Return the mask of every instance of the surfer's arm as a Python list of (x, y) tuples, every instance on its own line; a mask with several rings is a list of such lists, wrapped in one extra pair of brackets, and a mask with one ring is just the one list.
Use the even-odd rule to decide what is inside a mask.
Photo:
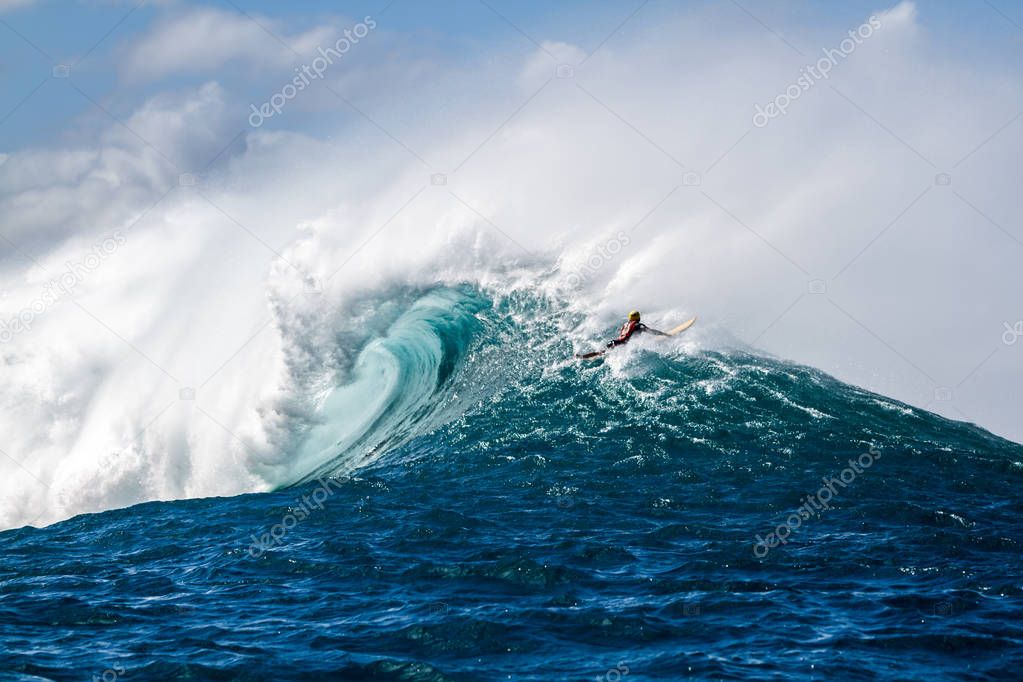
[(658, 336), (670, 336), (664, 332), (649, 327), (645, 325), (642, 325), (642, 331), (651, 333)]

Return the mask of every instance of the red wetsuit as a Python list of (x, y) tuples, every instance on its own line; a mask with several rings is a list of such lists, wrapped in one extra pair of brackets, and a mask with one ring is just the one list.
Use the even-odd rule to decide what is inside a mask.
[(627, 343), (633, 335), (646, 331), (647, 327), (639, 321), (629, 320), (620, 329), (618, 337), (607, 344), (609, 348)]

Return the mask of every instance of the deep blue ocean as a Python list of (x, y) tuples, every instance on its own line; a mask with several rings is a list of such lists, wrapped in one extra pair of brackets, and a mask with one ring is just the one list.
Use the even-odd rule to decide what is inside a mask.
[[(841, 383), (819, 371), (744, 351), (662, 347), (644, 339), (603, 363), (572, 363), (570, 342), (553, 339), (536, 353), (521, 334), (508, 331), (508, 311), (486, 301), (439, 296), (402, 313), (383, 340), (362, 352), (363, 370), (387, 356), (399, 388), (352, 441), (290, 485), (271, 493), (150, 503), (0, 533), (0, 680), (602, 680), (1019, 680), (1023, 675), (1023, 446)], [(356, 396), (340, 391), (333, 402), (340, 421)]]

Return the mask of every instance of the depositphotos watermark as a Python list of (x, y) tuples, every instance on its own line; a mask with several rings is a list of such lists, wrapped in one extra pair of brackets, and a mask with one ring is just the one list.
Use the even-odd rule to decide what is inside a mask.
[(609, 669), (602, 675), (596, 676), (597, 682), (620, 682), (624, 676), (628, 675), (630, 671), (629, 667), (624, 662), (620, 662), (614, 667)]
[(18, 334), (30, 330), (38, 317), (42, 315), (54, 305), (63, 299), (71, 296), (78, 285), (85, 280), (87, 275), (99, 269), (105, 260), (127, 242), (127, 238), (120, 231), (116, 231), (95, 245), (81, 260), (70, 260), (65, 263), (65, 270), (57, 279), (52, 279), (45, 284), (40, 295), (9, 320), (0, 320), (0, 345), (8, 343)]
[(582, 266), (575, 269), (567, 275), (568, 287), (575, 288), (586, 282), (606, 264), (612, 260), (622, 249), (631, 243), (631, 238), (623, 231), (619, 231), (616, 236), (604, 243), (595, 247)]
[(764, 538), (758, 533), (753, 551), (756, 558), (762, 559), (767, 556), (771, 548), (786, 544), (792, 532), (800, 527), (804, 521), (814, 518), (819, 518), (822, 511), (830, 510), (830, 502), (837, 494), (837, 487), (846, 488), (855, 481), (857, 477), (872, 466), (875, 461), (881, 457), (881, 453), (872, 446), (868, 452), (861, 454), (858, 458), (848, 460), (849, 467), (842, 470), (837, 477), (822, 477), (822, 486), (815, 494), (806, 495), (804, 503), (788, 516), (785, 522), (779, 525)]
[(853, 52), (865, 40), (871, 37), (877, 29), (882, 28), (882, 21), (872, 14), (867, 21), (855, 30), (848, 31), (848, 38), (841, 41), (838, 49), (830, 48), (821, 49), (824, 54), (815, 64), (804, 67), (799, 71), (801, 75), (780, 94), (765, 106), (755, 105), (756, 111), (752, 120), (754, 127), (763, 128), (772, 119), (785, 114), (792, 102), (798, 99), (804, 92), (808, 91), (820, 80), (829, 78), (830, 71)]
[(314, 80), (322, 79), (329, 67), (346, 55), (354, 45), (367, 36), (371, 30), (376, 28), (377, 22), (368, 14), (364, 19), (351, 28), (344, 30), (344, 36), (338, 39), (333, 46), (328, 48), (318, 47), (319, 56), (313, 59), (311, 63), (294, 69), (297, 75), (259, 107), (250, 103), (251, 111), (248, 121), (253, 128), (260, 128), (266, 120), (282, 113), (285, 105), (312, 84)]
[(97, 675), (96, 674), (92, 675), (92, 682), (116, 682), (119, 678), (121, 676), (125, 674), (125, 668), (116, 665), (111, 668), (104, 670), (101, 674)]
[(340, 489), (348, 479), (333, 479), (328, 477), (325, 481), (322, 477), (317, 480), (319, 484), (310, 494), (303, 495), (300, 505), (291, 509), (288, 513), (283, 516), (280, 522), (271, 527), (269, 531), (257, 536), (254, 532), (251, 536), (252, 542), (247, 550), (249, 557), (258, 558), (268, 550), (281, 545), (288, 532), (294, 528), (299, 522), (308, 519), (314, 510), (322, 510), (324, 501), (335, 493), (330, 486), (336, 486)]
[(1012, 324), (1007, 322), (1003, 323), (1005, 330), (1003, 333), (1002, 338), (1003, 343), (1008, 346), (1014, 345), (1020, 338), (1023, 338), (1023, 319)]

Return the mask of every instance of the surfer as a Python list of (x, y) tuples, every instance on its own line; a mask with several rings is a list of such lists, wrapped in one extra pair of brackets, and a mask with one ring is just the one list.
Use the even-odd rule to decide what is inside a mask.
[(628, 319), (619, 330), (618, 337), (610, 341), (606, 344), (606, 348), (612, 348), (626, 343), (635, 335), (640, 333), (647, 332), (661, 336), (668, 336), (663, 332), (650, 328), (641, 322), (641, 315), (639, 311), (634, 310), (629, 313)]
[[(650, 333), (659, 336), (671, 336), (673, 333), (666, 333), (649, 327), (641, 322), (641, 315), (639, 311), (634, 310), (630, 312), (627, 320), (620, 329), (617, 338), (613, 339), (606, 344), (605, 348), (610, 349), (627, 343), (633, 336), (643, 333)], [(602, 350), (583, 354), (576, 354), (576, 358), (585, 359), (595, 358), (603, 355), (608, 351)], [(696, 320), (693, 319), (671, 331), (677, 333), (686, 329)]]

